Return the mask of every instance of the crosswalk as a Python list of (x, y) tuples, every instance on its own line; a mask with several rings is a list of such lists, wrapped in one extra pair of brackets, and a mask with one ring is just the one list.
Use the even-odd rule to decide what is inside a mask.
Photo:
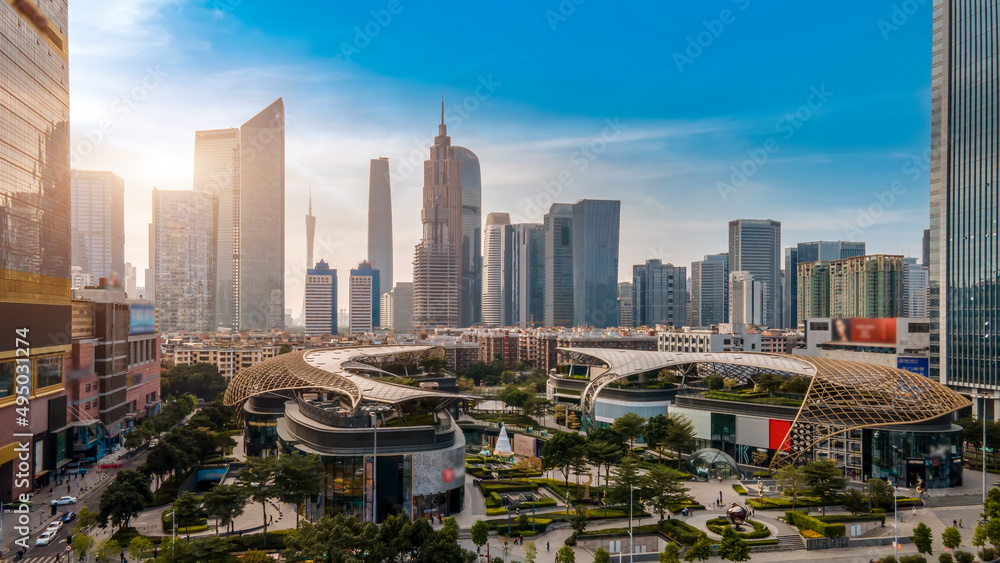
[[(56, 555), (51, 555), (49, 556), (33, 557), (29, 556), (22, 559), (20, 563), (56, 563)], [(65, 563), (68, 559), (64, 556), (60, 556), (60, 563)]]

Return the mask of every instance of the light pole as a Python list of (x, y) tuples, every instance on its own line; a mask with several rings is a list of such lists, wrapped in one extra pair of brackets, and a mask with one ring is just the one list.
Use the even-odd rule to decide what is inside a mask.
[(372, 416), (373, 436), (373, 454), (372, 483), (372, 522), (377, 524), (377, 427), (378, 413), (391, 409), (385, 405), (373, 404), (362, 408)]
[(898, 538), (898, 522), (900, 517), (898, 513), (898, 485), (894, 485), (893, 489), (894, 501), (894, 540), (893, 544), (894, 550), (894, 555), (895, 557), (895, 552), (899, 551)]

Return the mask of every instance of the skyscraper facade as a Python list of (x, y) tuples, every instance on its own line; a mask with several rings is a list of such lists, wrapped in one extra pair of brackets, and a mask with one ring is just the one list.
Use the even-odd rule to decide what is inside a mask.
[(393, 248), (391, 194), (389, 166), (389, 160), (385, 156), (370, 161), (370, 174), (368, 220), (368, 260), (374, 268), (380, 270), (381, 292), (386, 293), (393, 289)]
[(620, 219), (620, 200), (590, 200), (584, 199), (572, 205), (573, 236), (573, 324), (577, 326), (593, 326), (598, 328), (615, 327), (619, 325), (617, 301)]
[(334, 335), (338, 333), (337, 304), (337, 269), (331, 269), (325, 261), (321, 260), (313, 268), (308, 268), (305, 283), (305, 331), (307, 336), (318, 335)]
[(215, 331), (215, 290), (217, 249), (217, 204), (214, 195), (205, 192), (160, 190), (153, 188), (153, 263), (156, 303), (160, 332), (183, 331)]
[(125, 275), (124, 256), (125, 239), (124, 180), (110, 171), (93, 171), (73, 170), (71, 176), (72, 208), (72, 265), (97, 278), (104, 278), (110, 283), (123, 284)]
[(193, 189), (197, 192), (209, 193), (215, 196), (218, 209), (218, 224), (216, 270), (215, 327), (239, 328), (239, 297), (240, 173), (240, 131), (237, 127), (227, 129), (195, 131), (195, 141)]
[(694, 325), (704, 327), (728, 322), (729, 308), (728, 300), (729, 292), (729, 284), (728, 257), (726, 253), (706, 255), (702, 261), (692, 262), (691, 285), (691, 294), (692, 306), (695, 312)]
[[(314, 252), (314, 238), (315, 234), (316, 218), (312, 213), (312, 209), (311, 186), (310, 185), (308, 211), (305, 217), (306, 239), (306, 265), (307, 271), (314, 266), (313, 260)], [(303, 294), (303, 299), (302, 318), (304, 324), (306, 316), (306, 293), (304, 289)]]
[(545, 285), (546, 281), (545, 244), (545, 232), (543, 224), (524, 223), (504, 226), (503, 259), (503, 296), (502, 301), (504, 326), (536, 326), (542, 324), (545, 314)]
[[(28, 2), (0, 2), (0, 41), (3, 45), (0, 78), (4, 93), (0, 98), (0, 136), (4, 147), (0, 154), (3, 179), (0, 183), (0, 325), (4, 336), (0, 351), (0, 420), (9, 421), (0, 435), (0, 479), (7, 485), (0, 488), (0, 501), (7, 502), (36, 488), (44, 473), (53, 474), (66, 455), (55, 447), (61, 440), (68, 444), (66, 426), (67, 397), (64, 388), (66, 358), (73, 348), (69, 337), (71, 318), (71, 202), (67, 28), (67, 0), (55, 0), (39, 4)], [(31, 409), (34, 414), (26, 426), (14, 427), (16, 403), (15, 373), (23, 372), (16, 358), (29, 351), (27, 345), (16, 342), (19, 337), (30, 342), (30, 387)], [(18, 442), (29, 442), (35, 457), (27, 466), (28, 479), (15, 479)], [(14, 440), (14, 432), (31, 435)]]
[[(781, 321), (780, 283), (781, 277), (781, 222), (772, 220), (737, 219), (729, 222), (729, 273), (741, 271), (751, 274), (754, 282), (763, 284), (764, 309), (760, 324), (775, 327), (779, 326)], [(730, 322), (739, 322), (730, 316)], [(731, 311), (733, 295), (730, 293)]]
[(391, 293), (392, 295), (392, 316), (391, 321), (393, 330), (398, 333), (405, 333), (413, 328), (413, 282), (397, 282)]
[(430, 150), (430, 158), (424, 162), (424, 181), (421, 216), (422, 228), (422, 239), (415, 249), (414, 260), (414, 324), (421, 328), (460, 326), (463, 318), (461, 289), (462, 277), (460, 254), (463, 232), (461, 166), (444, 123), (444, 103), (438, 133)]
[(752, 273), (742, 271), (735, 271), (730, 273), (729, 283), (730, 307), (729, 317), (732, 324), (750, 324), (759, 325), (764, 324), (765, 315), (768, 308), (766, 293), (766, 284), (755, 279)]
[(544, 217), (545, 257), (545, 275), (544, 322), (545, 326), (574, 326), (574, 274), (573, 255), (574, 247), (572, 235), (573, 231), (573, 204), (554, 203)]
[[(1000, 384), (1000, 347), (995, 333), (1000, 317), (997, 286), (1000, 245), (996, 244), (996, 203), (1000, 194), (1000, 168), (997, 164), (997, 148), (1000, 144), (1000, 109), (996, 101), (1000, 96), (1000, 70), (997, 66), (997, 46), (1000, 42), (1000, 23), (996, 17), (1000, 7), (998, 0), (967, 1), (935, 0), (933, 17), (931, 174), (930, 179), (930, 316), (931, 320), (930, 357), (931, 375), (961, 391), (987, 391), (996, 398)], [(996, 400), (987, 405), (987, 416), (996, 416)]]
[(355, 269), (351, 269), (349, 283), (350, 329), (351, 334), (370, 332), (381, 326), (380, 306), (381, 305), (380, 272), (365, 260)]
[(240, 131), (239, 288), (240, 330), (261, 330), (282, 329), (284, 321), (284, 205), (285, 183), (284, 104), (280, 98), (241, 126)]
[(678, 328), (684, 326), (686, 320), (687, 268), (662, 263), (659, 259), (651, 259), (642, 264), (633, 266), (632, 296), (633, 318), (633, 326), (655, 327), (657, 325), (667, 325)]
[(460, 163), (461, 207), (461, 238), (459, 244), (461, 277), (462, 326), (466, 327), (482, 321), (481, 296), (483, 290), (482, 233), (481, 199), (482, 193), (480, 163), (478, 157), (469, 149), (459, 146), (454, 146), (454, 158)]
[(482, 304), (482, 322), (489, 326), (501, 326), (505, 325), (504, 311), (504, 238), (506, 227), (510, 225), (510, 218), (508, 213), (490, 213), (487, 217), (486, 226), (483, 233)]
[(619, 324), (623, 327), (631, 327), (635, 326), (633, 299), (633, 282), (619, 282), (618, 287)]
[(785, 328), (796, 328), (798, 319), (807, 318), (798, 314), (798, 284), (797, 267), (799, 262), (810, 262), (839, 260), (866, 255), (866, 243), (851, 241), (815, 241), (811, 242), (798, 243), (797, 247), (785, 248), (785, 269), (786, 275), (784, 279), (782, 301), (783, 312), (782, 317)]
[(929, 283), (929, 271), (917, 262), (917, 258), (903, 258), (903, 293), (901, 307), (901, 316), (911, 318), (920, 318), (927, 317), (927, 291)]
[(866, 255), (840, 260), (812, 262), (800, 262), (798, 266), (800, 323), (806, 318), (829, 317), (891, 318), (903, 316), (904, 286), (904, 271), (903, 257), (896, 255)]

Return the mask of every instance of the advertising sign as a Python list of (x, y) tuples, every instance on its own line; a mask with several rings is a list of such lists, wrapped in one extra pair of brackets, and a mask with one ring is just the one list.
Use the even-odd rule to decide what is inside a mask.
[(905, 370), (925, 377), (929, 377), (929, 358), (925, 357), (905, 357), (901, 356), (897, 358), (897, 368)]
[(897, 322), (895, 318), (834, 318), (831, 322), (831, 342), (843, 342), (896, 345), (896, 326)]
[(130, 306), (130, 334), (134, 335), (139, 334), (147, 334), (155, 332), (155, 306), (151, 304), (133, 303)]

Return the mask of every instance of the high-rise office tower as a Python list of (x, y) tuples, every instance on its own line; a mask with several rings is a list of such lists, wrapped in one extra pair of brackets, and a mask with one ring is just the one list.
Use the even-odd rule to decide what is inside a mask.
[(461, 237), (458, 248), (460, 253), (461, 287), (461, 326), (466, 327), (482, 321), (482, 312), (483, 270), (481, 245), (482, 235), (481, 195), (482, 196), (480, 163), (477, 156), (469, 149), (459, 146), (454, 146), (454, 158), (460, 163), (461, 207)]
[(923, 231), (922, 242), (922, 257), (921, 264), (925, 269), (929, 269), (930, 257), (930, 229), (926, 229)]
[(557, 326), (572, 327), (574, 320), (574, 278), (573, 255), (574, 248), (572, 235), (573, 229), (573, 204), (554, 203), (544, 217), (545, 257), (545, 273), (544, 322), (545, 326)]
[(281, 97), (241, 126), (239, 238), (239, 310), (241, 330), (260, 330), (281, 329), (284, 321), (284, 212), (285, 177), (284, 110), (283, 102)]
[(621, 327), (635, 327), (633, 299), (633, 282), (619, 282), (618, 287), (618, 295), (619, 323)]
[(614, 327), (619, 326), (617, 302), (620, 218), (620, 200), (591, 200), (583, 199), (572, 205), (573, 229), (573, 317), (575, 326)]
[(798, 320), (804, 317), (798, 314), (798, 280), (797, 269), (798, 263), (839, 260), (866, 255), (866, 243), (850, 241), (814, 241), (801, 243), (796, 246), (785, 249), (785, 277), (783, 282), (782, 303), (782, 312), (783, 324), (785, 328), (796, 328)]
[(216, 325), (241, 330), (265, 330), (282, 328), (284, 318), (284, 102), (280, 98), (238, 128), (199, 131), (195, 133), (194, 191), (214, 194), (219, 204), (216, 281)]
[(413, 328), (413, 282), (397, 282), (391, 293), (392, 295), (392, 314), (391, 321), (393, 330), (398, 333), (405, 333)]
[(929, 283), (929, 274), (928, 269), (917, 263), (917, 258), (903, 258), (903, 293), (901, 307), (901, 316), (911, 318), (922, 318), (927, 316), (927, 290)]
[[(0, 437), (0, 478), (6, 486), (0, 487), (0, 501), (9, 503), (20, 494), (29, 494), (42, 475), (65, 465), (67, 444), (71, 444), (66, 426), (67, 401), (64, 386), (66, 359), (72, 349), (69, 333), (71, 321), (71, 193), (67, 32), (67, 0), (41, 2), (0, 2), (0, 38), (2, 58), (0, 77), (4, 94), (0, 98), (0, 167), (3, 171), (0, 192), (0, 321), (3, 337), (0, 354), (0, 420), (6, 421)], [(31, 417), (27, 426), (15, 428), (15, 385), (16, 357), (30, 351), (31, 372)], [(17, 443), (31, 442), (29, 448), (36, 453), (30, 464), (18, 460)], [(27, 468), (28, 479), (15, 479), (15, 466), (20, 463)], [(14, 432), (32, 435), (14, 440)], [(30, 342), (30, 346), (17, 342), (17, 338)]]
[(865, 255), (842, 260), (807, 262), (799, 262), (797, 275), (799, 284), (798, 305), (800, 323), (807, 318), (821, 317), (868, 318), (888, 318), (901, 316), (903, 312), (904, 265), (902, 255)]
[(633, 326), (654, 327), (661, 324), (676, 327), (684, 326), (686, 319), (687, 283), (687, 268), (663, 263), (658, 259), (649, 259), (643, 264), (633, 266), (632, 298), (633, 316)]
[(215, 322), (217, 327), (239, 328), (238, 306), (239, 284), (239, 261), (240, 157), (240, 130), (236, 128), (195, 131), (194, 178), (194, 191), (214, 194), (218, 209), (218, 224), (216, 270)]
[(94, 171), (72, 170), (71, 177), (72, 207), (72, 265), (97, 278), (105, 278), (108, 284), (124, 284), (124, 265), (125, 230), (124, 209), (124, 180), (110, 171)]
[(124, 280), (123, 287), (129, 299), (137, 299), (138, 295), (137, 291), (138, 287), (137, 282), (137, 270), (130, 262), (126, 262), (124, 269)]
[(201, 192), (160, 190), (153, 188), (153, 254), (151, 258), (155, 280), (155, 292), (160, 332), (185, 331), (215, 331), (215, 300), (217, 225), (217, 203), (213, 194)]
[(325, 261), (321, 260), (314, 267), (307, 270), (305, 285), (305, 335), (336, 335), (338, 330), (337, 307), (337, 269), (331, 269)]
[(523, 223), (505, 226), (503, 243), (502, 294), (503, 326), (519, 326), (523, 327), (540, 325), (544, 318), (546, 268), (545, 259), (545, 230), (542, 224)]
[[(312, 213), (312, 209), (311, 186), (310, 185), (308, 212), (305, 217), (306, 237), (306, 257), (307, 271), (314, 266), (313, 260), (314, 252), (314, 239), (316, 222), (316, 218)], [(302, 318), (305, 323), (306, 315), (306, 293), (304, 289), (303, 294)]]
[(706, 255), (702, 261), (692, 262), (691, 283), (691, 299), (694, 312), (693, 325), (702, 327), (706, 327), (728, 322), (729, 308), (728, 298), (729, 292), (728, 254), (721, 253), (712, 255)]
[(768, 285), (755, 279), (752, 273), (742, 271), (730, 272), (729, 285), (730, 322), (736, 324), (752, 324), (759, 325), (764, 324), (765, 313), (769, 310), (766, 293)]
[(382, 157), (370, 161), (370, 175), (368, 221), (368, 261), (380, 272), (381, 292), (386, 293), (393, 289), (393, 249), (391, 195), (389, 165), (388, 158)]
[[(754, 282), (763, 283), (764, 309), (760, 324), (775, 327), (779, 326), (781, 321), (780, 283), (781, 277), (781, 222), (771, 220), (737, 219), (729, 222), (729, 266), (730, 276), (734, 272), (742, 271), (752, 274)], [(733, 311), (733, 297), (730, 293), (730, 311)], [(739, 323), (730, 314), (730, 322)]]
[(504, 293), (504, 241), (505, 227), (510, 225), (510, 218), (508, 213), (490, 213), (487, 217), (486, 226), (483, 234), (482, 303), (482, 322), (489, 326), (503, 326), (505, 322), (504, 315), (503, 299)]
[(379, 270), (373, 268), (369, 262), (364, 261), (355, 269), (351, 269), (349, 281), (350, 334), (353, 334), (373, 331), (381, 326), (380, 304), (381, 306), (380, 275)]
[(426, 328), (441, 326), (456, 327), (460, 325), (463, 317), (461, 309), (463, 304), (460, 291), (462, 279), (460, 253), (462, 242), (462, 179), (460, 171), (461, 164), (457, 158), (444, 122), (444, 106), (442, 101), (441, 120), (438, 133), (430, 150), (430, 158), (424, 162), (423, 208), (421, 213), (422, 229), (422, 239), (415, 249), (414, 260), (414, 323), (417, 327)]

